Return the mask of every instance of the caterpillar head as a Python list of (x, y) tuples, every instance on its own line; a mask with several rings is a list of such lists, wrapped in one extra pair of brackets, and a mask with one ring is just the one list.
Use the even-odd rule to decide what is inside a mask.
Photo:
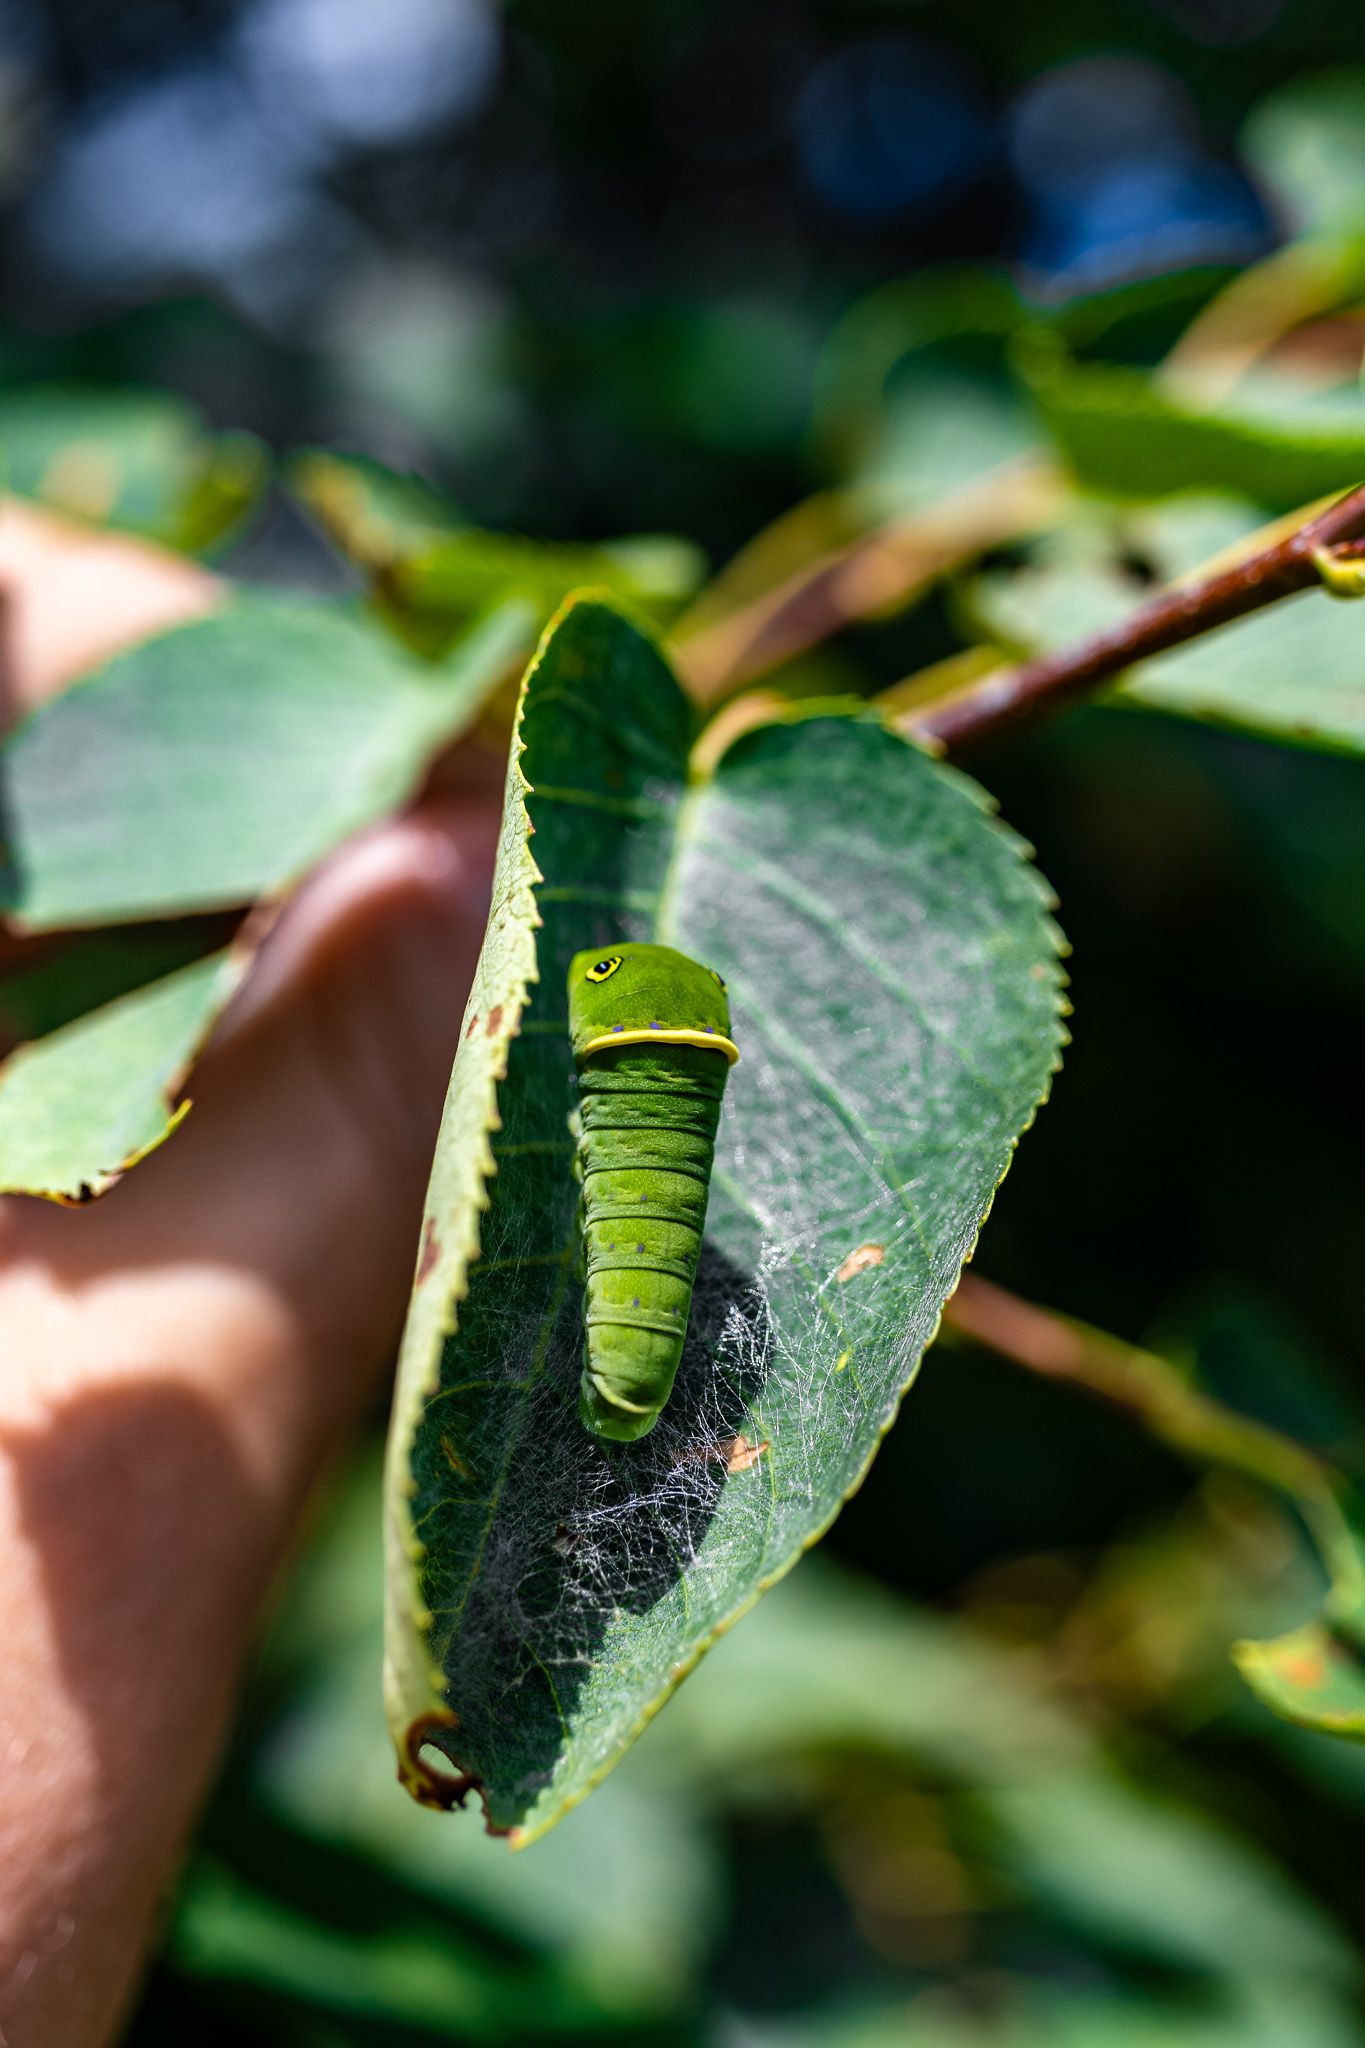
[(732, 1063), (740, 1056), (730, 1037), (729, 1005), (724, 984), (716, 973), (668, 946), (620, 941), (602, 949), (579, 952), (570, 964), (568, 979), (569, 1022), (574, 1054), (579, 1058), (614, 1044), (681, 1043), (713, 1048)]

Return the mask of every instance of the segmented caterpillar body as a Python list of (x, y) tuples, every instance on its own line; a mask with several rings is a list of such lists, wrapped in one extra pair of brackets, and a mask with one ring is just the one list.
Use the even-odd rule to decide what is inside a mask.
[(579, 1415), (594, 1434), (620, 1441), (636, 1440), (652, 1429), (671, 1392), (682, 1354), (705, 1218), (718, 1121), (729, 1067), (740, 1055), (731, 1038), (726, 986), (714, 972), (665, 946), (623, 943), (608, 953), (580, 952), (569, 969), (569, 1023), (579, 1078), (578, 1167), (582, 1182), (585, 1353)]

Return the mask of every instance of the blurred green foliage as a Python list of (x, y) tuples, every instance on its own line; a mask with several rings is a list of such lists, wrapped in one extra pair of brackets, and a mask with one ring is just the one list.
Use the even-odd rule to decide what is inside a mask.
[[(683, 1689), (641, 1749), (573, 1818), (523, 1856), (398, 1794), (375, 1701), (379, 1637), (378, 1466), (369, 1457), (339, 1486), (273, 1627), (241, 1734), (188, 1874), (134, 2041), (156, 2042), (165, 2028), (264, 2027), (262, 2039), (385, 2042), (540, 2040), (1009, 2043), (1046, 2039), (1351, 2044), (1360, 1964), (1348, 1935), (1225, 1809), (1220, 1771), (1188, 1762), (1174, 1785), (1151, 1738), (1121, 1763), (1046, 1652), (1001, 1641), (816, 1559), (773, 1594)], [(1212, 1526), (1237, 1550), (1241, 1600), (1276, 1599), (1266, 1579), (1286, 1566), (1251, 1498), (1218, 1501)], [(1186, 1557), (1209, 1542), (1208, 1523), (1184, 1530)]]
[(72, 386), (21, 387), (0, 395), (0, 436), (7, 488), (58, 513), (123, 529), (193, 554), (224, 548), (240, 531), (257, 505), (268, 476), (269, 454), (257, 437), (241, 432), (211, 434), (198, 407), (162, 392)]

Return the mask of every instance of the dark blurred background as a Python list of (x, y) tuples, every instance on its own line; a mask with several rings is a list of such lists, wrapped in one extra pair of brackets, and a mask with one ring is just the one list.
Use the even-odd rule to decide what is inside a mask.
[[(524, 0), (0, 0), (0, 381), (165, 387), (282, 448), (327, 443), (422, 472), (478, 523), (561, 539), (673, 531), (721, 566), (761, 525), (847, 476), (821, 418), (861, 314), (881, 286), (945, 263), (991, 266), (1045, 316), (1151, 280), (1150, 354), (1231, 275), (1298, 232), (1289, 185), (1268, 185), (1247, 124), (1294, 79), (1365, 61), (1365, 15), (1329, 0), (1041, 0), (1034, 6)], [(720, 1650), (590, 1805), (524, 1859), (405, 1804), (392, 1781), (378, 1712), (374, 1463), (362, 1445), (282, 1610), (132, 2040), (348, 2044), (617, 2039), (768, 2047), (1359, 2048), (1362, 1775), (1353, 1753), (1273, 1722), (1236, 1684), (1226, 1643), (1309, 1612), (1315, 1587), (1292, 1524), (1239, 1484), (1196, 1475), (1121, 1419), (962, 1349), (937, 1348), (867, 1484), (824, 1548)], [(979, 1268), (1025, 1294), (1167, 1350), (1227, 1397), (1356, 1461), (1362, 1443), (1365, 1213), (1356, 1161), (1365, 1019), (1365, 786), (1356, 765), (1167, 721), (1085, 711), (973, 763), (1056, 886), (1073, 951), (1074, 1050), (987, 1226)], [(831, 671), (840, 687), (879, 688), (962, 639), (938, 596), (905, 617), (844, 636)], [(326, 585), (338, 567), (298, 511), (277, 495), (228, 567)], [(1000, 1790), (1011, 1743), (1023, 1743), (1023, 1784)], [(855, 1570), (866, 1624), (844, 1635)]]
[(546, 533), (683, 528), (723, 555), (809, 485), (803, 444), (823, 347), (841, 312), (877, 282), (944, 260), (1000, 260), (1043, 301), (1192, 265), (1241, 263), (1270, 247), (1283, 226), (1236, 151), (1239, 124), (1259, 95), (1297, 71), (1349, 59), (1365, 28), (1325, 0), (1048, 0), (1044, 5), (703, 5), (681, 0), (494, 5), (492, 0), (129, 0), (5, 0), (0, 10), (0, 182), (7, 367), (164, 380), (195, 394), (219, 417), (281, 438), (352, 441), (390, 459), (437, 467), (474, 517)]

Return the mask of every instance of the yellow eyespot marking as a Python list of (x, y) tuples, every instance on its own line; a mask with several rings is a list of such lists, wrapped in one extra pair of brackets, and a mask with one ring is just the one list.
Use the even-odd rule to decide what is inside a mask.
[(586, 970), (586, 980), (595, 983), (601, 983), (611, 978), (623, 963), (623, 956), (605, 956)]
[(727, 985), (723, 978), (714, 970), (707, 970), (723, 992), (727, 989)]

